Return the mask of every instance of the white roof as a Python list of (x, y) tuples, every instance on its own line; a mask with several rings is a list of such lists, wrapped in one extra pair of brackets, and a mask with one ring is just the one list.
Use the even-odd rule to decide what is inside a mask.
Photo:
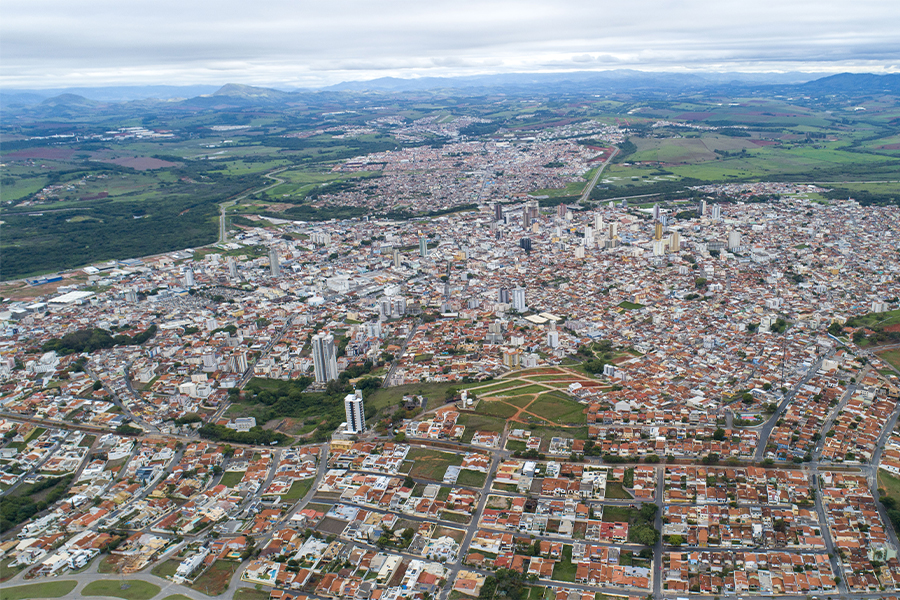
[(80, 291), (72, 291), (52, 299), (48, 302), (56, 304), (69, 304), (94, 295), (94, 292)]

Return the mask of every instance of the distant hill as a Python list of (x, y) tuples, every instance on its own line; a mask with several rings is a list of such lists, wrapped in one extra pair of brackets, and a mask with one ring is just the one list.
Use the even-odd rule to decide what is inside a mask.
[(69, 93), (65, 93), (54, 97), (48, 98), (42, 101), (40, 105), (51, 107), (90, 107), (97, 106), (99, 103), (79, 95)]
[(883, 75), (842, 73), (810, 81), (800, 86), (801, 89), (814, 93), (900, 93), (900, 74), (887, 74)]

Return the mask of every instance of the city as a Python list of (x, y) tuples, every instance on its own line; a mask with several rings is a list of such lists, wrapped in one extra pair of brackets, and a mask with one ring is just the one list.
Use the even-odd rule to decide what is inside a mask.
[[(149, 599), (163, 593), (199, 599), (226, 592), (237, 598), (462, 598), (523, 591), (530, 598), (893, 597), (900, 582), (895, 510), (900, 488), (897, 234), (900, 216), (895, 209), (821, 198), (827, 188), (787, 182), (700, 186), (693, 196), (665, 201), (543, 202), (532, 196), (500, 203), (473, 196), (473, 205), (426, 219), (388, 220), (374, 216), (323, 223), (249, 217), (213, 246), (96, 264), (20, 287), (0, 305), (0, 406), (4, 586), (58, 583), (65, 594), (88, 595), (127, 580)], [(407, 160), (379, 155), (345, 160), (335, 170), (355, 169), (368, 160)], [(463, 182), (456, 203), (483, 184)], [(597, 151), (582, 147), (584, 172)], [(535, 163), (562, 158), (554, 149)], [(395, 186), (399, 180), (385, 176), (376, 185)]]

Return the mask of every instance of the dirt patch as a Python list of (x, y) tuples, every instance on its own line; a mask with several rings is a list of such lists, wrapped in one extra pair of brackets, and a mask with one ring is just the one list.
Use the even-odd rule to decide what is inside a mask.
[(900, 150), (900, 143), (894, 143), (896, 144), (891, 144), (885, 145), (878, 147), (878, 149), (887, 150)]
[(900, 332), (900, 324), (894, 324), (896, 325), (892, 325), (885, 327), (884, 326), (884, 331), (887, 332), (891, 333)]
[(769, 146), (778, 145), (781, 143), (773, 140), (750, 140), (754, 145), (759, 146)]
[(127, 158), (122, 158), (103, 160), (102, 162), (114, 164), (134, 169), (140, 171), (179, 166), (179, 163), (176, 163), (150, 157), (129, 157)]
[(339, 535), (343, 532), (347, 525), (348, 522), (328, 517), (322, 520), (317, 529), (319, 531), (330, 534)]

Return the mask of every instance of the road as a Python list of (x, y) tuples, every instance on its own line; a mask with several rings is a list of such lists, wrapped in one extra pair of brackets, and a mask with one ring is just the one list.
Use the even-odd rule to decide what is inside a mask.
[(593, 189), (597, 183), (601, 175), (605, 168), (614, 157), (619, 152), (618, 148), (614, 148), (613, 152), (610, 155), (603, 163), (594, 175), (589, 183), (584, 190), (578, 203), (584, 203), (588, 200)]
[(227, 242), (227, 230), (226, 221), (227, 223), (226, 213), (227, 209), (236, 204), (250, 195), (264, 192), (277, 186), (285, 182), (284, 180), (274, 176), (288, 169), (291, 167), (285, 167), (277, 169), (266, 174), (264, 176), (275, 181), (273, 184), (251, 192), (246, 192), (238, 197), (220, 204), (219, 233), (217, 244), (222, 244)]
[(754, 457), (755, 462), (761, 461), (764, 457), (769, 438), (778, 421), (782, 416), (790, 402), (799, 389), (813, 378), (821, 367), (824, 360), (831, 357), (834, 353), (833, 349), (820, 358), (807, 372), (801, 380), (790, 390), (785, 395), (778, 408), (761, 428), (758, 445)]

